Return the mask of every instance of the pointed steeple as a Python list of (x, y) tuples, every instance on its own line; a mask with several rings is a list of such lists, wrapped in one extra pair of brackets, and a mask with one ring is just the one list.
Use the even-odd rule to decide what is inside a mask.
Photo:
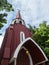
[(19, 9), (16, 17), (16, 19), (22, 19), (21, 16), (20, 11)]
[(12, 24), (19, 23), (20, 24), (25, 25), (25, 23), (21, 16), (20, 10), (19, 9), (16, 17), (13, 21)]

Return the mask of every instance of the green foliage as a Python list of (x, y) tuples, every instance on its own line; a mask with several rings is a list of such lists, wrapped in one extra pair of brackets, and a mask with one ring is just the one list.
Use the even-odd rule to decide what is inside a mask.
[(2, 26), (3, 28), (3, 24), (7, 22), (7, 20), (3, 17), (5, 16), (6, 18), (7, 14), (5, 12), (4, 14), (0, 14), (0, 30)]
[[(39, 25), (39, 28), (36, 28), (35, 26), (35, 28), (30, 25), (29, 27), (32, 33), (32, 37), (38, 44), (43, 50), (49, 59), (49, 25), (46, 25), (46, 21), (45, 21)], [(34, 33), (33, 34), (33, 32), (34, 32)]]
[(49, 48), (47, 47), (46, 46), (44, 50), (45, 52), (45, 53), (49, 59)]
[[(10, 12), (8, 11), (14, 11), (14, 10), (11, 4), (6, 1), (8, 0), (0, 0), (0, 11), (4, 11), (3, 10)], [(5, 25), (3, 24), (7, 22), (7, 21), (5, 17), (8, 15), (5, 13), (4, 14), (0, 14), (0, 29)]]
[(13, 11), (12, 5), (11, 4), (6, 1), (8, 0), (0, 0), (0, 10), (12, 11)]

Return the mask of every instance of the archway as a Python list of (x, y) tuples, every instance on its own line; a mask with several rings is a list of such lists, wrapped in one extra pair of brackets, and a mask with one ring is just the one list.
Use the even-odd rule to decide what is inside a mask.
[(28, 49), (23, 46), (22, 46), (18, 54), (16, 63), (18, 64), (16, 65), (33, 65), (32, 59)]
[[(18, 45), (18, 47), (16, 49), (12, 58), (11, 59), (10, 62), (14, 61), (14, 65), (20, 65), (17, 63), (19, 60), (17, 60), (17, 57), (19, 59), (19, 55), (20, 55), (20, 58), (21, 58), (21, 55), (23, 59), (23, 56), (22, 55), (23, 55), (27, 57), (27, 61), (24, 62), (27, 62), (27, 65), (35, 65), (35, 64), (38, 64), (44, 62), (48, 60), (45, 54), (44, 53), (41, 48), (38, 46), (38, 44), (32, 39), (31, 38), (28, 38), (26, 39)], [(33, 60), (33, 63), (32, 62), (30, 62), (30, 58), (31, 58), (31, 60)], [(28, 55), (26, 54), (26, 50), (27, 50), (27, 53), (30, 54)], [(30, 58), (29, 58), (29, 55), (30, 55)], [(24, 65), (24, 64), (21, 64), (21, 65)], [(23, 52), (25, 53), (23, 54)], [(30, 64), (30, 63), (32, 63), (32, 64)], [(25, 50), (25, 49), (27, 49)], [(20, 60), (21, 61), (21, 59)], [(22, 59), (22, 60), (24, 60)], [(29, 53), (28, 53), (29, 52)], [(28, 61), (28, 62), (27, 62)], [(29, 63), (28, 62), (29, 62)], [(25, 65), (26, 65), (26, 64)], [(45, 65), (45, 64), (44, 65)]]

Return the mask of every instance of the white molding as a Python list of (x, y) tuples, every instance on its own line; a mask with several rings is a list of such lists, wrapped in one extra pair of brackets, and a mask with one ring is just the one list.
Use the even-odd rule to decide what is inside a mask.
[[(30, 61), (30, 65), (33, 65), (32, 57), (31, 57), (30, 53), (27, 53), (28, 57)], [(23, 49), (24, 49), (24, 50), (29, 52), (27, 48), (23, 46), (22, 47), (20, 50)]]
[(37, 65), (47, 62), (46, 60), (41, 62), (34, 64)]
[(16, 65), (16, 57), (14, 60), (14, 65)]
[(15, 57), (16, 59), (20, 50), (24, 43), (25, 45), (25, 41), (26, 43), (29, 39), (30, 40), (36, 45), (43, 55), (45, 59), (45, 61), (48, 61), (48, 59), (42, 50), (39, 46), (33, 39), (29, 37), (28, 39), (27, 37), (24, 41), (19, 44), (15, 51), (13, 56), (10, 61), (11, 63)]
[[(20, 34), (20, 43), (24, 41), (25, 37), (25, 35), (23, 31), (21, 31)], [(23, 39), (22, 40), (22, 38), (23, 38)]]

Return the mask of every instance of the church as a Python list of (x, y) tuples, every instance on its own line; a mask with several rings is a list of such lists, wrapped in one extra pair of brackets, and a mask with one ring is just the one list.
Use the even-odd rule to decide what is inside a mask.
[(2, 45), (0, 51), (0, 65), (46, 65), (46, 63), (44, 62), (48, 61), (48, 59), (43, 51), (35, 41), (31, 38), (32, 34), (30, 30), (26, 27), (25, 23), (26, 22), (22, 19), (21, 14), (19, 10), (15, 19), (13, 19), (13, 20), (9, 27), (7, 28), (5, 34)]

